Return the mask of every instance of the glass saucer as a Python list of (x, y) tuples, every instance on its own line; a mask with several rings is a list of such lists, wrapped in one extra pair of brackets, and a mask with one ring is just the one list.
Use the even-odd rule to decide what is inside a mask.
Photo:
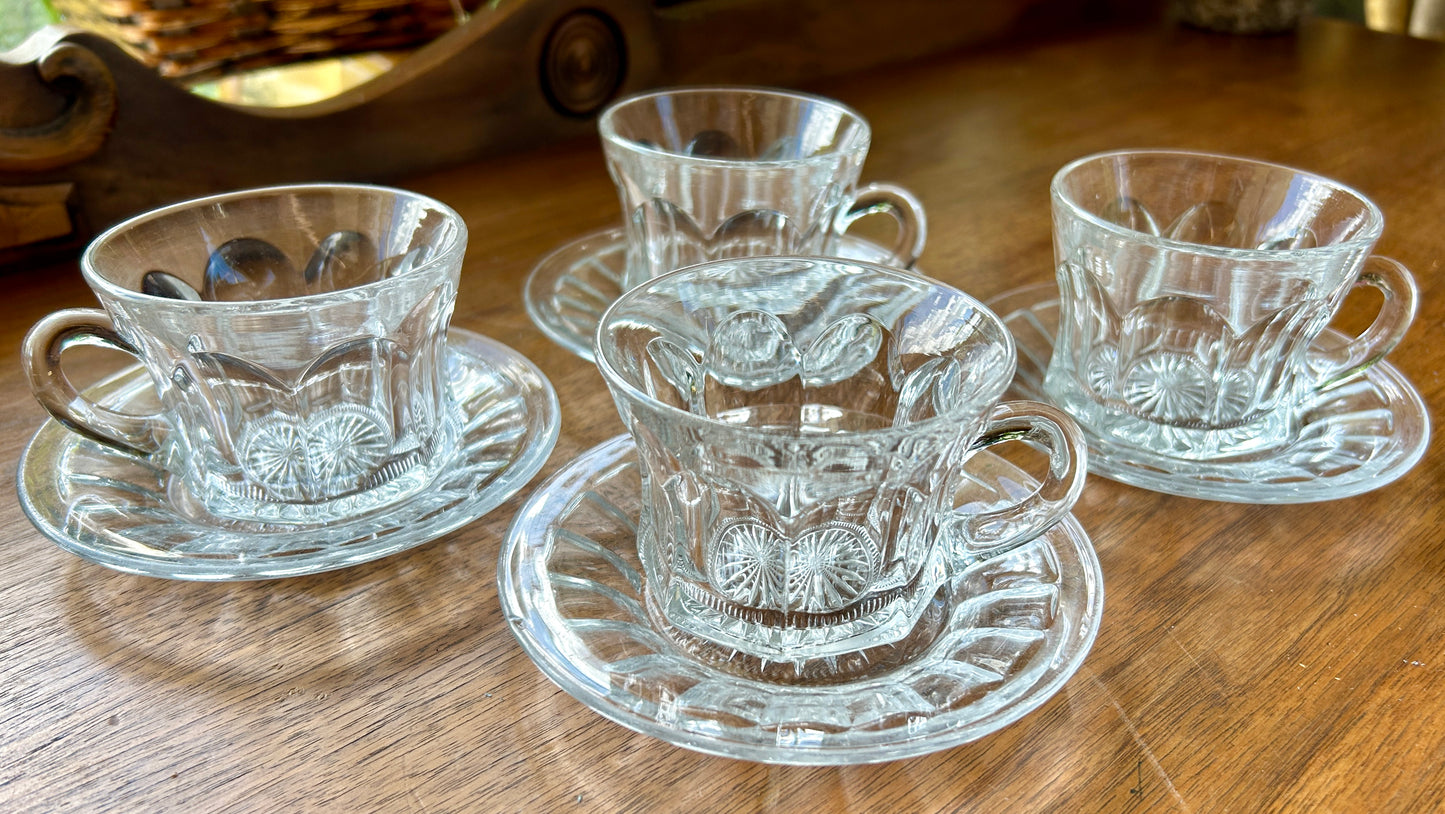
[[(454, 327), (448, 334), (448, 374), (463, 419), (457, 458), (425, 490), (402, 502), (349, 521), (319, 525), (238, 521), (209, 515), (192, 500), (172, 500), (172, 477), (153, 460), (89, 440), (48, 419), (31, 441), (20, 461), (18, 487), (21, 506), (35, 526), (61, 547), (84, 558), (124, 572), (177, 579), (215, 581), (287, 577), (332, 570), (387, 556), (435, 539), (490, 511), (526, 484), (542, 466), (557, 440), (559, 421), (557, 398), (550, 384), (532, 363), (500, 343)], [(117, 373), (88, 392), (106, 406), (130, 413), (156, 410), (156, 397), (146, 372), (138, 366)]]
[[(772, 763), (825, 765), (868, 763), (916, 756), (972, 741), (1016, 721), (1051, 697), (1080, 666), (1098, 631), (1103, 603), (1102, 573), (1088, 538), (1072, 515), (1033, 542), (974, 567), (966, 576), (974, 597), (951, 608), (948, 627), (919, 658), (883, 676), (834, 685), (790, 686), (758, 682), (724, 673), (692, 659), (652, 627), (642, 604), (642, 580), (635, 539), (641, 485), (632, 438), (620, 435), (580, 455), (535, 492), (515, 518), (502, 547), (498, 578), (502, 606), (515, 635), (538, 667), (568, 693), (607, 718), (639, 732), (700, 752)], [(998, 456), (983, 452), (968, 467), (972, 478), (959, 492), (959, 504), (981, 509), (1017, 500), (1037, 483)]]
[[(586, 235), (559, 247), (542, 259), (529, 275), (524, 288), (525, 309), (536, 326), (553, 341), (575, 354), (589, 361), (593, 360), (592, 343), (601, 314), (620, 294), (621, 278), (625, 261), (626, 237), (623, 228), (611, 228)], [(863, 239), (844, 235), (840, 245), (840, 254), (848, 259), (885, 264), (889, 257), (889, 250)]]
[[(1090, 450), (1089, 471), (1127, 484), (1186, 497), (1245, 503), (1280, 504), (1332, 500), (1370, 491), (1398, 479), (1421, 459), (1429, 440), (1429, 418), (1420, 395), (1396, 368), (1381, 361), (1356, 380), (1319, 394), (1303, 406), (1303, 430), (1293, 443), (1261, 457), (1204, 462), (1161, 456), (1085, 432)], [(1019, 362), (1010, 397), (1046, 400), (1042, 384), (1050, 360), (1058, 323), (1058, 289), (1049, 283), (1011, 291), (985, 303), (1001, 317), (1015, 337)], [(1316, 349), (1326, 353), (1344, 346), (1348, 338), (1329, 329), (1316, 342)]]

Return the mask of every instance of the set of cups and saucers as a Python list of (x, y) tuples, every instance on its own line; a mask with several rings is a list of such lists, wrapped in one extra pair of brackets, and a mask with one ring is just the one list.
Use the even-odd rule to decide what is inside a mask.
[[(1039, 707), (1070, 679), (1091, 647), (1103, 614), (1103, 573), (1074, 508), (1089, 472), (1140, 487), (1197, 499), (1265, 503), (1330, 500), (1378, 488), (1403, 475), (1424, 453), (1429, 421), (1416, 389), (1384, 360), (1415, 316), (1415, 286), (1407, 269), (1372, 252), (1384, 217), (1362, 194), (1318, 175), (1253, 160), (1189, 152), (1123, 151), (1083, 157), (1058, 171), (1050, 187), (1058, 284), (1020, 289), (983, 302), (914, 268), (927, 236), (923, 206), (905, 188), (858, 184), (871, 133), (859, 114), (830, 99), (770, 89), (697, 87), (650, 92), (613, 103), (598, 120), (605, 156), (627, 217), (623, 227), (581, 237), (542, 258), (525, 283), (525, 308), (541, 332), (596, 364), (628, 431), (575, 457), (529, 494), (502, 541), (497, 583), (513, 634), (544, 675), (598, 713), (631, 729), (702, 752), (775, 763), (847, 765), (916, 756), (981, 738)], [(124, 572), (188, 580), (268, 579), (331, 570), (401, 552), (465, 525), (510, 500), (541, 470), (559, 434), (558, 397), (540, 370), (508, 346), (451, 324), (468, 230), (446, 204), (406, 190), (329, 183), (241, 191), (173, 205), (115, 225), (86, 248), (80, 268), (103, 308), (57, 311), (31, 329), (23, 355), (36, 397), (52, 414), (25, 449), (18, 482), (22, 506), (40, 531), (71, 553)], [(99, 344), (132, 353), (139, 363), (80, 393), (63, 374), (61, 351), (74, 344)], [(1375, 287), (1383, 304), (1359, 337), (1329, 327), (1355, 287)], [(896, 222), (893, 247), (847, 234), (858, 219), (882, 213)], [(1026, 472), (991, 448), (1019, 440), (1041, 451), (1039, 472)]]

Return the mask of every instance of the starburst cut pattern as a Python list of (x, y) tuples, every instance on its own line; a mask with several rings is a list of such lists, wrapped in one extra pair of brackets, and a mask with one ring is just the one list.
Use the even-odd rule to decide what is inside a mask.
[(307, 454), (314, 475), (323, 481), (353, 480), (369, 472), (387, 453), (392, 442), (391, 434), (383, 425), (378, 417), (352, 405), (344, 405), (317, 422), (308, 444)]
[(873, 549), (856, 530), (846, 527), (832, 526), (812, 530), (801, 536), (792, 548), (787, 577), (787, 600), (790, 608), (806, 612), (824, 612), (845, 607), (859, 597), (871, 582), (875, 571)]
[(1226, 428), (1260, 418), (1288, 394), (1299, 373), (1290, 360), (1301, 356), (1311, 340), (1310, 327), (1328, 322), (1329, 299), (1306, 295), (1257, 316), (1252, 324), (1236, 325), (1221, 311), (1222, 305), (1207, 297), (1160, 293), (1124, 309), (1117, 301), (1123, 274), (1085, 247), (1078, 247), (1074, 257), (1059, 266), (1074, 310), (1067, 339), (1077, 364), (1074, 375), (1111, 409), (1122, 409), (1147, 420), (1194, 428)]
[(241, 462), (248, 477), (255, 482), (271, 485), (286, 494), (292, 493), (296, 484), (304, 482), (306, 469), (306, 445), (300, 429), (295, 424), (284, 421), (272, 421), (254, 426), (250, 435), (243, 440)]
[(861, 527), (836, 522), (809, 530), (791, 540), (776, 530), (755, 522), (736, 522), (720, 530), (712, 548), (712, 582), (718, 591), (738, 604), (767, 610), (824, 613), (842, 609), (857, 599), (874, 578), (877, 569), (875, 547)]
[[(143, 458), (89, 441), (52, 422), (43, 426), (27, 453), (28, 483), (44, 484), (45, 493), (22, 493), (43, 523), (42, 530), (65, 549), (124, 571), (185, 579), (226, 580), (296, 576), (377, 559), (429, 541), (495, 508), (528, 482), (548, 458), (556, 438), (558, 416), (554, 393), (540, 372), (505, 346), (455, 327), (449, 331), (447, 375), (460, 414), (456, 452), (418, 494), (376, 512), (350, 508), (347, 515), (317, 524), (307, 504), (270, 502), (274, 516), (240, 524), (199, 507), (182, 511), (172, 500), (181, 489), (155, 458)], [(152, 384), (143, 371), (132, 370), (97, 388), (107, 407), (137, 413), (154, 399)]]
[(734, 601), (747, 606), (775, 607), (783, 593), (785, 581), (781, 547), (776, 532), (756, 524), (740, 523), (727, 527), (719, 534), (714, 549), (713, 581), (717, 589)]
[(314, 492), (335, 490), (337, 484), (359, 482), (385, 458), (393, 440), (383, 421), (373, 412), (357, 405), (339, 405), (310, 418), (299, 418), (278, 414), (249, 428), (241, 444), (241, 465), (247, 477), (280, 499), (302, 499)]
[[(673, 645), (648, 612), (637, 545), (641, 487), (630, 440), (620, 437), (579, 457), (535, 493), (518, 515), (502, 547), (498, 586), (503, 610), (521, 645), (544, 673), (587, 706), (639, 732), (710, 754), (781, 763), (848, 764), (913, 757), (977, 739), (1019, 719), (1052, 697), (1083, 661), (1099, 628), (1103, 579), (1087, 538), (1076, 522), (1060, 523), (1033, 543), (983, 563), (970, 572), (965, 600), (944, 609), (951, 619), (931, 645), (904, 664), (871, 679), (819, 685), (764, 681), (724, 671)], [(985, 451), (965, 498), (985, 510), (1012, 503), (1011, 491), (1034, 483), (1027, 475)]]
[(1169, 353), (1156, 353), (1144, 357), (1131, 367), (1123, 383), (1123, 398), (1138, 411), (1164, 421), (1183, 421), (1198, 420), (1206, 411), (1211, 379), (1196, 359), (1184, 355)]
[[(1429, 444), (1429, 423), (1425, 406), (1412, 385), (1393, 366), (1378, 363), (1362, 377), (1343, 386), (1310, 395), (1298, 406), (1303, 424), (1291, 444), (1269, 455), (1215, 462), (1154, 455), (1140, 456), (1137, 449), (1089, 431), (1090, 470), (1125, 483), (1187, 497), (1264, 504), (1290, 504), (1344, 498), (1378, 488), (1407, 473), (1419, 460)], [(1019, 370), (1008, 397), (1048, 400), (1044, 382), (1059, 330), (1060, 308), (1056, 286), (1048, 285), (1023, 288), (987, 303), (1002, 317), (1019, 344)], [(1253, 401), (1258, 380), (1242, 373), (1227, 380), (1230, 392), (1220, 399), (1225, 409), (1239, 413)], [(1321, 354), (1335, 353), (1349, 341), (1344, 335), (1328, 329), (1312, 346)]]

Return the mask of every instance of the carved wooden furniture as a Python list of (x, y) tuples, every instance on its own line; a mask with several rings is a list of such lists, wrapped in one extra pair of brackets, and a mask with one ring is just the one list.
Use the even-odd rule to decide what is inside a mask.
[(1086, 0), (983, 0), (961, 4), (912, 0), (878, 3), (871, 0), (692, 0), (680, 3), (645, 0), (518, 0), (482, 6), (467, 23), (421, 48), (391, 72), (325, 101), (294, 108), (239, 107), (208, 101), (162, 79), (97, 34), (57, 28), (45, 30), (0, 60), (0, 261), (75, 252), (86, 237), (127, 215), (175, 200), (226, 189), (305, 180), (387, 180), (493, 153), (593, 132), (589, 116), (618, 93), (656, 85), (717, 81), (787, 85), (1002, 37), (1021, 28), (1056, 27), (1076, 22), (1090, 5)]

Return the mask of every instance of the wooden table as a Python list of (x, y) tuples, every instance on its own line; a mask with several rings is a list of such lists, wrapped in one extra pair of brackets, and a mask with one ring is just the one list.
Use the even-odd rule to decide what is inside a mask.
[[(260, 583), (190, 584), (122, 575), (63, 553), (30, 527), (12, 496), (0, 509), (0, 810), (233, 811), (673, 810), (1424, 811), (1445, 804), (1445, 486), (1439, 440), (1405, 478), (1364, 496), (1320, 504), (1271, 507), (1192, 501), (1092, 478), (1075, 514), (1093, 537), (1107, 581), (1103, 630), (1083, 667), (1057, 696), (1016, 724), (973, 744), (893, 764), (832, 769), (778, 767), (704, 756), (635, 734), (600, 717), (547, 682), (511, 637), (498, 604), (494, 565), (504, 531), (526, 493), (446, 538), (386, 560), (312, 577)], [(1422, 308), (1412, 333), (1390, 359), (1438, 410), (1445, 401), (1445, 230), (1445, 47), (1317, 21), (1294, 36), (1253, 40), (1166, 28), (1094, 32), (963, 53), (814, 87), (858, 107), (876, 127), (866, 176), (912, 187), (931, 213), (925, 271), (985, 298), (1052, 275), (1047, 183), (1058, 166), (1085, 153), (1127, 146), (1184, 147), (1254, 156), (1311, 169), (1365, 190), (1387, 213), (1381, 251), (1410, 265), (1421, 284)], [(401, 180), (456, 206), (472, 229), (456, 324), (500, 338), (538, 363), (562, 396), (562, 434), (543, 476), (622, 429), (595, 369), (546, 340), (522, 312), (521, 285), (532, 264), (551, 247), (617, 220), (617, 202), (593, 140)], [(92, 303), (71, 266), (6, 279), (5, 346), (14, 349), (30, 323), (55, 308)], [(14, 363), (0, 374), (0, 454), (10, 496), (15, 460), (43, 418)]]

